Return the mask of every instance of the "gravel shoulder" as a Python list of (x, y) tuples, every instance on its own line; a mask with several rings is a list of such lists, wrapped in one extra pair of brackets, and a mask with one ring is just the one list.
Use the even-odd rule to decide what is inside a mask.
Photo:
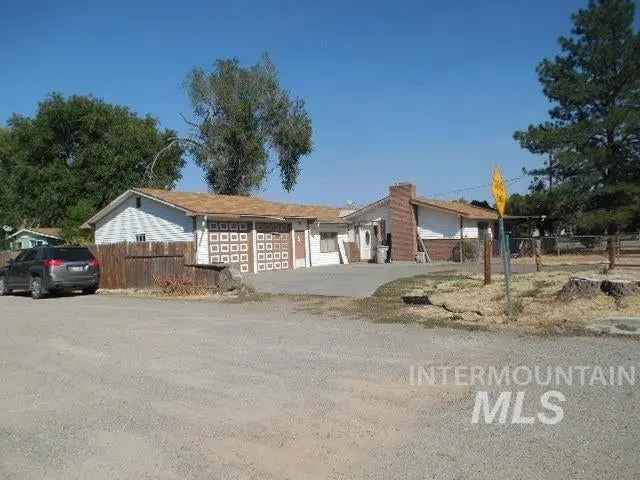
[[(21, 296), (0, 298), (0, 360), (3, 376), (0, 398), (0, 478), (163, 478), (258, 478), (262, 479), (341, 478), (637, 478), (640, 473), (638, 434), (640, 398), (637, 386), (607, 387), (566, 387), (565, 419), (558, 425), (475, 425), (470, 422), (476, 387), (448, 385), (410, 385), (411, 365), (639, 365), (637, 342), (607, 337), (538, 337), (370, 322), (336, 314), (317, 315), (298, 310), (295, 303), (282, 299), (240, 304), (98, 296), (48, 299), (36, 302)], [(535, 412), (543, 387), (521, 387), (528, 394), (525, 408)]]

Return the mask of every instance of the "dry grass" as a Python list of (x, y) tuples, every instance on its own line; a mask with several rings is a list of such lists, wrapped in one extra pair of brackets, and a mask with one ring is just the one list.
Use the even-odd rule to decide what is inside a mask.
[[(555, 271), (513, 275), (511, 284), (512, 302), (512, 314), (508, 315), (502, 275), (495, 275), (492, 285), (484, 286), (480, 276), (456, 274), (452, 272), (416, 276), (393, 281), (380, 287), (372, 297), (361, 299), (317, 297), (300, 297), (295, 299), (298, 308), (308, 312), (330, 315), (348, 315), (365, 318), (378, 322), (409, 323), (419, 323), (428, 326), (441, 326), (488, 329), (501, 329), (508, 328), (540, 333), (581, 331), (586, 323), (597, 317), (611, 315), (640, 315), (640, 296), (634, 296), (620, 302), (602, 293), (591, 299), (578, 299), (571, 302), (562, 302), (557, 299), (558, 293), (572, 274), (568, 272)], [(403, 304), (401, 295), (417, 289), (427, 293), (433, 302), (450, 308), (444, 308), (432, 305), (416, 306)], [(587, 275), (598, 275), (599, 271), (595, 270)]]
[[(593, 298), (562, 302), (557, 299), (558, 293), (573, 273), (556, 269), (552, 271), (513, 275), (511, 284), (512, 304), (512, 313), (508, 316), (503, 275), (494, 275), (492, 285), (484, 286), (481, 276), (449, 272), (442, 272), (399, 279), (383, 285), (370, 297), (364, 298), (262, 294), (251, 290), (222, 294), (176, 297), (163, 297), (161, 292), (145, 291), (121, 291), (115, 293), (141, 297), (156, 297), (205, 301), (236, 304), (275, 301), (293, 304), (296, 310), (327, 316), (349, 316), (387, 323), (418, 323), (427, 327), (440, 326), (471, 329), (510, 329), (538, 333), (581, 333), (586, 323), (597, 317), (612, 316), (640, 316), (640, 296), (629, 297), (620, 301), (601, 293)], [(417, 289), (428, 294), (432, 302), (443, 306), (429, 305), (406, 305), (401, 298), (404, 294)], [(594, 268), (593, 272), (582, 272), (581, 275), (601, 275), (600, 269)], [(615, 275), (631, 275), (633, 279), (640, 277), (640, 269), (634, 272)]]

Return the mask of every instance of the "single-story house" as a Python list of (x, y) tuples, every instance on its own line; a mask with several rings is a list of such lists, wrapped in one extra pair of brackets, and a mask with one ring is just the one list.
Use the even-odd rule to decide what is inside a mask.
[(491, 233), (498, 215), (492, 210), (480, 208), (460, 202), (447, 202), (418, 197), (413, 184), (397, 184), (390, 187), (388, 196), (356, 211), (331, 207), (273, 202), (254, 197), (193, 193), (141, 188), (127, 190), (85, 223), (83, 227), (93, 229), (96, 244), (127, 242), (194, 241), (196, 245), (196, 261), (200, 264), (230, 264), (245, 273), (251, 273), (345, 263), (349, 261), (347, 251), (358, 250), (358, 261), (374, 260), (377, 244), (391, 245), (391, 261), (414, 261), (418, 250), (418, 232), (432, 260), (450, 260), (453, 247), (463, 239), (480, 240)]
[(127, 242), (196, 241), (197, 262), (201, 264), (223, 263), (232, 265), (242, 272), (257, 272), (342, 263), (346, 261), (340, 250), (347, 235), (347, 224), (343, 217), (348, 212), (338, 208), (273, 202), (253, 197), (180, 192), (143, 188), (135, 188), (125, 192), (87, 221), (83, 226), (94, 230), (96, 244)]
[(13, 250), (25, 249), (39, 246), (54, 245), (62, 244), (64, 241), (61, 235), (60, 229), (48, 227), (32, 227), (28, 228), (21, 228), (7, 238), (10, 242), (10, 248)]
[(390, 246), (390, 261), (414, 261), (418, 252), (424, 246), (432, 261), (459, 260), (453, 254), (455, 246), (464, 241), (477, 243), (479, 250), (485, 238), (496, 238), (497, 213), (493, 210), (474, 206), (461, 201), (446, 201), (433, 199), (416, 195), (416, 186), (407, 182), (390, 186), (388, 196), (361, 208), (345, 216), (344, 220), (349, 224), (348, 238), (358, 246), (361, 261), (375, 258), (376, 246), (381, 243)]

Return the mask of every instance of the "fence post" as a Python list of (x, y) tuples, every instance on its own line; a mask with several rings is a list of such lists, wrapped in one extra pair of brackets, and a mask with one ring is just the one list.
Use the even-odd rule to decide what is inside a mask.
[(492, 264), (491, 266), (492, 254), (492, 240), (485, 237), (484, 244), (484, 285), (488, 285), (491, 284)]
[(616, 264), (616, 240), (613, 236), (609, 236), (608, 238), (608, 242), (609, 264), (609, 270), (613, 270), (615, 268)]

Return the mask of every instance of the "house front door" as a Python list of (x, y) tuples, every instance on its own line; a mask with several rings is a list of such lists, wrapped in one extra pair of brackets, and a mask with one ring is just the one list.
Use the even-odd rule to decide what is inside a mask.
[(359, 230), (360, 257), (362, 261), (369, 261), (374, 257), (372, 256), (374, 249), (374, 231), (373, 226), (361, 226)]
[(301, 230), (301, 231), (295, 230), (295, 267), (297, 268), (306, 266), (306, 252), (305, 231)]

